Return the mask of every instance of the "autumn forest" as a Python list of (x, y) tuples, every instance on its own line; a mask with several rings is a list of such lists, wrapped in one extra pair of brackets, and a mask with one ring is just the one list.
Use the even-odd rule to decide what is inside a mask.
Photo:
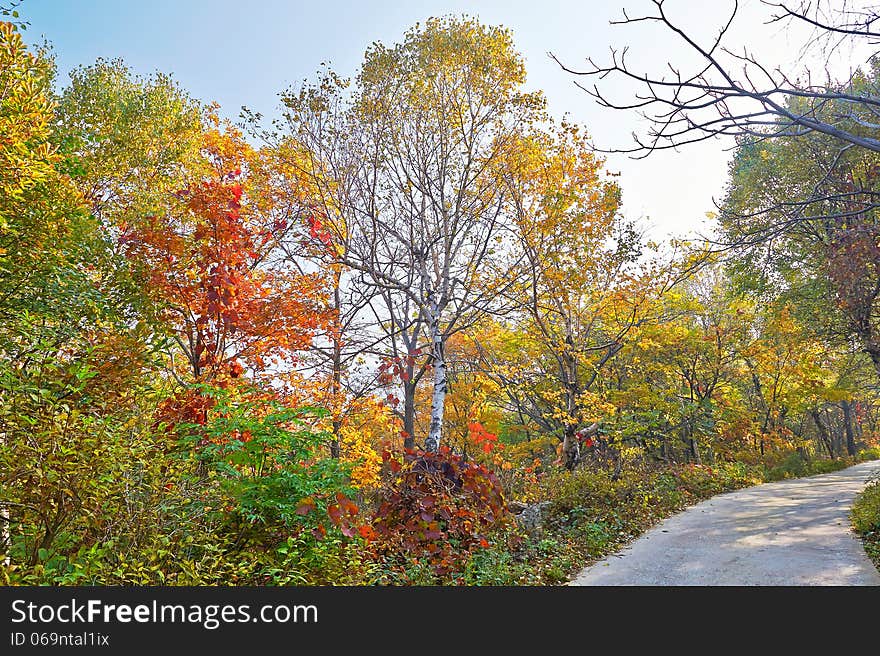
[[(137, 75), (121, 59), (86, 62), (61, 80), (50, 51), (24, 44), (22, 16), (6, 6), (0, 27), (0, 551), (5, 585), (557, 585), (670, 514), (714, 494), (764, 482), (827, 472), (880, 456), (880, 231), (875, 204), (880, 177), (875, 115), (878, 90), (880, 70), (871, 59), (845, 85), (786, 95), (758, 124), (704, 122), (736, 140), (712, 238), (649, 240), (643, 223), (620, 209), (628, 180), (610, 173), (591, 139), (600, 129), (551, 116), (542, 91), (530, 88), (514, 32), (461, 15), (417, 23), (393, 44), (371, 44), (351, 79), (325, 66), (310, 80), (279, 91), (280, 113), (272, 120), (246, 108), (232, 121), (216, 103), (194, 97), (168, 74)], [(661, 129), (649, 149), (694, 127)]]

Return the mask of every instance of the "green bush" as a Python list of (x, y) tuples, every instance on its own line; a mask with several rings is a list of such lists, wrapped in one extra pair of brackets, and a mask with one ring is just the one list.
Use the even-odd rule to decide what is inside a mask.
[[(8, 478), (2, 489), (4, 498), (21, 503), (52, 497), (53, 490), (72, 490), (81, 505), (71, 505), (64, 525), (50, 535), (37, 520), (20, 513), (14, 526), (9, 565), (0, 568), (0, 582), (10, 585), (275, 585), (362, 584), (375, 579), (373, 568), (364, 561), (364, 540), (354, 533), (352, 516), (358, 509), (345, 495), (351, 494), (344, 467), (338, 461), (320, 457), (325, 436), (310, 429), (315, 410), (290, 410), (271, 403), (233, 397), (222, 390), (201, 389), (215, 400), (213, 417), (205, 424), (175, 425), (178, 441), (172, 458), (165, 449), (175, 447), (163, 433), (155, 433), (148, 419), (98, 418), (61, 408), (68, 416), (65, 433), (54, 429), (54, 416), (45, 410), (41, 415), (53, 420), (40, 430), (41, 441), (15, 440), (15, 448), (0, 444), (0, 462), (7, 470), (25, 459), (42, 463), (42, 478), (34, 480)], [(37, 396), (44, 408), (53, 395)]]
[(878, 568), (880, 568), (880, 480), (876, 480), (867, 486), (854, 502), (851, 512), (851, 519), (854, 530), (861, 536), (864, 542), (866, 552)]
[(880, 459), (880, 447), (871, 447), (862, 450), (857, 454), (856, 459), (859, 462), (861, 462)]
[(839, 458), (834, 460), (826, 459), (808, 459), (796, 452), (786, 457), (781, 463), (768, 471), (766, 477), (767, 481), (776, 481), (828, 473), (841, 470), (854, 464), (854, 460), (850, 458)]
[(508, 585), (525, 574), (525, 564), (516, 561), (513, 554), (504, 547), (480, 550), (473, 554), (467, 566), (465, 579), (467, 585)]
[(261, 398), (259, 390), (230, 391), (202, 385), (194, 387), (198, 394), (210, 401), (211, 417), (207, 423), (178, 424), (175, 428), (182, 457), (196, 464), (191, 477), (194, 487), (213, 489), (218, 498), (210, 498), (199, 510), (224, 521), (250, 539), (272, 538), (279, 533), (318, 528), (324, 524), (329, 510), (340, 495), (349, 496), (355, 492), (348, 484), (348, 472), (340, 460), (323, 456), (323, 446), (329, 440), (327, 435), (311, 429), (316, 420), (327, 412), (318, 408), (288, 408), (275, 401)]
[(778, 481), (791, 478), (798, 478), (806, 475), (807, 465), (807, 459), (796, 452), (790, 454), (779, 464), (768, 471), (767, 476), (767, 480), (772, 481)]
[(880, 532), (880, 480), (876, 480), (867, 486), (861, 494), (856, 498), (851, 512), (853, 528), (861, 535), (867, 535)]
[(853, 461), (849, 459), (840, 458), (835, 460), (814, 460), (809, 462), (807, 476), (829, 473), (847, 468), (853, 464)]

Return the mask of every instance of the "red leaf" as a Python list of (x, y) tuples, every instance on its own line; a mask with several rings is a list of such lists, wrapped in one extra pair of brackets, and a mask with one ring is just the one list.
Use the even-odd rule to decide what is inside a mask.
[(311, 497), (307, 497), (301, 501), (295, 510), (295, 514), (303, 516), (316, 509), (316, 505), (314, 501)]

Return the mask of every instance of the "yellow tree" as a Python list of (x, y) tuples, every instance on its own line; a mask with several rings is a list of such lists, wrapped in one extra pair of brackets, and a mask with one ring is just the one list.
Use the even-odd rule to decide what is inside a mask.
[(734, 437), (727, 428), (740, 422), (745, 405), (740, 396), (742, 379), (746, 376), (741, 357), (742, 351), (752, 338), (753, 304), (729, 295), (729, 281), (719, 266), (709, 266), (665, 294), (658, 309), (656, 320), (639, 327), (611, 373), (617, 385), (611, 396), (621, 409), (615, 428), (643, 448), (658, 449), (660, 457), (666, 460), (677, 457), (677, 444), (684, 445), (686, 457), (700, 463), (703, 449), (711, 449), (711, 457), (741, 445), (721, 442), (724, 436), (731, 443), (749, 432), (751, 423)]
[(120, 60), (99, 60), (92, 65), (79, 67), (70, 72), (70, 81), (59, 98), (57, 130), (54, 138), (64, 159), (63, 169), (69, 174), (86, 201), (92, 214), (111, 230), (156, 212), (167, 203), (168, 197), (184, 188), (195, 170), (205, 171), (200, 153), (207, 109), (193, 99), (167, 75), (158, 73), (148, 78), (139, 78)]
[(144, 354), (141, 331), (125, 317), (127, 296), (116, 282), (111, 243), (99, 228), (75, 183), (75, 168), (61, 136), (63, 117), (52, 89), (54, 65), (45, 52), (28, 50), (14, 25), (0, 21), (0, 265), (0, 501), (0, 549), (8, 559), (34, 565), (65, 551), (69, 554), (104, 533), (107, 518), (118, 520), (121, 499), (141, 498), (141, 482), (149, 477), (152, 445), (131, 429), (141, 412), (135, 392), (143, 382)]
[(549, 132), (535, 132), (508, 147), (503, 166), (497, 169), (498, 180), (508, 191), (517, 236), (516, 247), (524, 256), (517, 273), (517, 284), (505, 294), (516, 309), (508, 318), (523, 335), (523, 347), (514, 363), (491, 362), (491, 366), (519, 410), (544, 429), (556, 432), (563, 444), (564, 463), (570, 470), (580, 461), (580, 441), (596, 433), (601, 419), (613, 410), (597, 393), (600, 372), (620, 351), (630, 330), (641, 322), (658, 284), (650, 282), (656, 273), (641, 265), (642, 245), (634, 226), (619, 217), (620, 189), (603, 174), (603, 162), (591, 150), (581, 129), (565, 123)]
[(847, 397), (847, 392), (838, 386), (838, 377), (835, 373), (835, 355), (827, 345), (803, 328), (792, 313), (792, 308), (784, 305), (780, 307), (769, 306), (757, 316), (759, 332), (753, 341), (741, 353), (751, 380), (749, 398), (754, 412), (760, 423), (757, 447), (763, 457), (768, 444), (779, 446), (793, 440), (794, 436), (786, 424), (788, 419), (796, 422), (800, 417), (809, 416), (815, 424), (820, 442), (833, 459), (834, 453), (832, 438), (819, 412), (819, 406), (828, 401), (839, 401)]

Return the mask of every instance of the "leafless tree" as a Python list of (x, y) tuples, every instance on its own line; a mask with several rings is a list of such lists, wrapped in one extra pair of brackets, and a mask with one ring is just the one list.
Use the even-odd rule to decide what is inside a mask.
[[(689, 144), (719, 137), (759, 140), (780, 137), (802, 137), (816, 133), (825, 134), (844, 143), (880, 153), (880, 142), (874, 133), (880, 126), (880, 94), (874, 89), (853, 89), (848, 80), (832, 84), (812, 81), (809, 74), (802, 80), (793, 79), (779, 67), (759, 61), (748, 49), (735, 49), (724, 41), (739, 10), (739, 2), (734, 0), (729, 16), (713, 38), (691, 33), (671, 19), (666, 10), (668, 0), (652, 0), (655, 12), (633, 17), (624, 10), (622, 19), (611, 23), (625, 26), (640, 23), (655, 23), (677, 36), (687, 51), (697, 55), (699, 64), (692, 70), (684, 71), (669, 61), (666, 74), (658, 74), (632, 69), (627, 60), (628, 48), (612, 50), (609, 63), (599, 63), (590, 56), (586, 69), (571, 68), (552, 55), (564, 70), (579, 77), (578, 85), (603, 107), (636, 112), (649, 122), (646, 134), (633, 134), (634, 145), (606, 150), (642, 158), (657, 150), (675, 149)], [(805, 1), (795, 6), (765, 0), (771, 22), (794, 21), (812, 26), (816, 31), (811, 42), (835, 50), (846, 40), (862, 40), (873, 46), (880, 34), (875, 28), (880, 12), (873, 10), (851, 10), (845, 4)], [(636, 84), (638, 89), (631, 99), (613, 99), (602, 87), (612, 79), (622, 79)], [(789, 102), (792, 98), (804, 99), (795, 105)]]

